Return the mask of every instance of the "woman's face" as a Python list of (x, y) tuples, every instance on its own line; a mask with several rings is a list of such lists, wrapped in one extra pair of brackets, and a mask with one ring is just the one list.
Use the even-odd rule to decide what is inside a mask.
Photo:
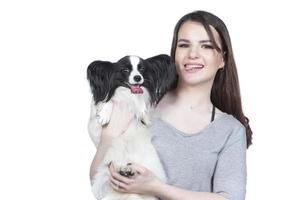
[[(196, 85), (205, 83), (209, 83), (212, 85), (215, 75), (218, 69), (224, 67), (224, 63), (222, 53), (217, 51), (213, 46), (212, 42), (209, 37), (203, 25), (197, 22), (189, 21), (184, 22), (179, 30), (176, 50), (175, 57), (175, 61), (177, 70), (179, 77), (179, 84)], [(219, 35), (215, 29), (210, 26), (213, 35), (218, 46), (221, 47), (221, 40)]]

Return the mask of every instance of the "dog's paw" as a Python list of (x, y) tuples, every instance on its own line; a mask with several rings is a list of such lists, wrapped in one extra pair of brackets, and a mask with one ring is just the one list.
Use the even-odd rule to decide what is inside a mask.
[(127, 177), (132, 177), (136, 174), (135, 170), (134, 170), (128, 165), (124, 167), (120, 167), (118, 171), (120, 175)]
[(112, 114), (113, 104), (111, 102), (107, 102), (109, 103), (106, 103), (100, 107), (99, 108), (97, 107), (96, 111), (96, 115), (99, 125), (100, 123), (103, 127), (103, 125), (108, 124), (108, 123), (110, 120), (111, 112)]

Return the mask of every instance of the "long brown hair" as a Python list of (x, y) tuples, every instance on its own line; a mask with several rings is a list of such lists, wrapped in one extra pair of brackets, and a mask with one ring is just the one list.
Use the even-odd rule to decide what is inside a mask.
[[(171, 49), (171, 57), (174, 62), (175, 60), (175, 54), (177, 45), (178, 35), (179, 30), (183, 23), (187, 21), (199, 22), (203, 25), (211, 40), (213, 45), (217, 51), (223, 53), (225, 64), (224, 68), (217, 71), (212, 88), (211, 93), (211, 100), (214, 105), (224, 112), (232, 115), (242, 123), (246, 127), (247, 147), (249, 147), (252, 143), (252, 131), (249, 125), (249, 119), (243, 114), (242, 107), (240, 91), (239, 83), (236, 65), (234, 59), (230, 37), (226, 26), (223, 21), (216, 16), (208, 12), (204, 11), (194, 11), (183, 16), (177, 23), (175, 27), (173, 37)], [(222, 45), (220, 49), (217, 44), (211, 30), (209, 26), (213, 26), (220, 36)]]

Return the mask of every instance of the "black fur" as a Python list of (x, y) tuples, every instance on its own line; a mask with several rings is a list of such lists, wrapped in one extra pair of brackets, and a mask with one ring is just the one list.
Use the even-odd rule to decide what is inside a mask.
[[(129, 56), (125, 56), (115, 63), (104, 61), (95, 61), (91, 63), (88, 67), (87, 72), (87, 78), (89, 81), (95, 104), (99, 102), (105, 102), (109, 101), (114, 94), (115, 90), (120, 86), (129, 88), (128, 83), (128, 78), (132, 68), (129, 58)], [(163, 96), (168, 90), (173, 89), (176, 85), (177, 79), (177, 75), (175, 65), (171, 60), (171, 58), (167, 55), (162, 54), (144, 60), (140, 59), (138, 66), (138, 71), (142, 74), (144, 78), (144, 82), (141, 86), (147, 88), (151, 97), (151, 104), (157, 104)]]

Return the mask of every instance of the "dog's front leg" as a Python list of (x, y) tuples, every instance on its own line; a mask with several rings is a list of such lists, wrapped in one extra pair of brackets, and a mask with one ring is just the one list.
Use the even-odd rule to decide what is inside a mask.
[(108, 123), (109, 122), (113, 106), (113, 103), (111, 102), (104, 103), (100, 102), (95, 105), (94, 102), (95, 101), (92, 101), (91, 106), (91, 112), (89, 121), (88, 125), (88, 129), (90, 136), (96, 147), (97, 147), (100, 141), (101, 136), (102, 126)]
[(110, 121), (110, 119), (112, 112), (113, 108), (113, 104), (112, 101), (108, 101), (110, 102), (102, 103), (98, 103), (96, 106), (96, 110), (97, 108), (96, 114), (98, 121), (102, 126), (106, 124)]

